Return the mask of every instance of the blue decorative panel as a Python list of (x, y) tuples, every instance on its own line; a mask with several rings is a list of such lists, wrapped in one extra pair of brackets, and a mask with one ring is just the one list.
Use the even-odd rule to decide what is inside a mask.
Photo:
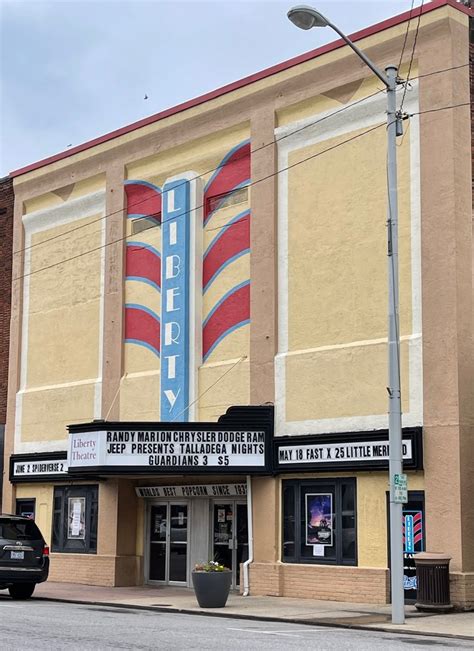
[(165, 422), (175, 420), (188, 421), (189, 391), (189, 356), (190, 352), (189, 329), (190, 299), (190, 182), (184, 178), (165, 183), (163, 190), (162, 223), (161, 337), (161, 374), (160, 403), (161, 420)]

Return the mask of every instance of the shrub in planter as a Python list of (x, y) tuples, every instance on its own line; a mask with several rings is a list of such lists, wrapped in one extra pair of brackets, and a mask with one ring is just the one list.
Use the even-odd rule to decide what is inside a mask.
[(232, 571), (215, 561), (210, 561), (207, 563), (197, 564), (192, 573), (192, 581), (198, 603), (201, 608), (216, 608), (225, 607), (232, 582)]

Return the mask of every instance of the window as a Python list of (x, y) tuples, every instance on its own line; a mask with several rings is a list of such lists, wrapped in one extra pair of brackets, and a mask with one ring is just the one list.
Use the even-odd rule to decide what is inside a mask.
[(34, 520), (35, 518), (35, 514), (36, 498), (21, 498), (16, 500), (16, 515), (21, 515), (19, 516), (27, 517)]
[(208, 212), (212, 212), (217, 209), (223, 208), (243, 203), (248, 202), (248, 187), (244, 187), (238, 188), (229, 192), (212, 196), (207, 199), (208, 204), (207, 206)]
[(156, 213), (155, 215), (139, 217), (132, 220), (131, 228), (132, 230), (132, 235), (138, 234), (149, 229), (154, 228), (160, 226), (161, 222), (161, 213)]
[(54, 487), (54, 510), (53, 517), (52, 552), (86, 553), (96, 553), (97, 549), (98, 494), (98, 486), (89, 486)]
[(283, 562), (302, 563), (316, 563), (346, 565), (357, 565), (356, 498), (356, 484), (354, 479), (310, 479), (304, 480), (284, 480), (282, 496), (283, 510), (283, 539), (282, 558)]

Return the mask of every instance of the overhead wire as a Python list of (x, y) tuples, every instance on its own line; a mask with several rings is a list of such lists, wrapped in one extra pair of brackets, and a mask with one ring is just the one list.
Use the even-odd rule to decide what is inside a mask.
[(175, 416), (171, 422), (175, 422), (177, 418), (181, 416), (192, 406), (196, 403), (207, 393), (213, 388), (229, 373), (239, 364), (247, 358), (247, 354), (243, 356), (236, 360), (236, 362), (217, 378), (217, 380), (208, 387), (199, 395), (192, 401), (180, 412)]
[[(386, 126), (384, 122), (355, 135), (348, 139), (334, 145), (328, 148), (292, 164), (268, 175), (249, 183), (247, 187), (252, 187), (269, 179), (298, 165), (322, 155), (377, 129)], [(66, 259), (16, 277), (11, 282), (15, 282), (21, 279), (52, 268), (81, 257), (88, 254), (92, 253), (121, 242), (127, 239), (131, 235), (127, 235), (99, 246)], [(213, 229), (206, 229), (209, 231), (221, 229), (222, 228), (233, 227), (243, 219), (237, 220), (231, 224), (220, 226)], [(191, 210), (182, 214), (188, 214)]]
[[(268, 147), (277, 144), (284, 139), (326, 120), (375, 96), (382, 92), (386, 89), (378, 89), (377, 91), (356, 101), (346, 105), (314, 121), (308, 123), (256, 148), (250, 152), (250, 156)], [(54, 235), (32, 244), (12, 252), (16, 255), (55, 240), (104, 220), (114, 215), (124, 212), (125, 208), (121, 208), (110, 212), (95, 219), (71, 228), (59, 234)], [(413, 77), (411, 81), (459, 69), (468, 66), (468, 63), (427, 73)], [(199, 175), (194, 178), (202, 178), (224, 167), (220, 165)], [(150, 200), (150, 196), (128, 205), (127, 210)], [(204, 204), (195, 207), (185, 214), (204, 208)], [(126, 239), (133, 236), (131, 234), (122, 239)], [(236, 159), (241, 160), (249, 154)], [(136, 219), (145, 219), (148, 217), (144, 216)]]
[(422, 0), (419, 11), (417, 24), (415, 32), (413, 44), (411, 54), (407, 76), (407, 78), (404, 83), (404, 88), (401, 102), (399, 111), (402, 112), (405, 99), (408, 87), (410, 83), (410, 76), (414, 58), (416, 47), (420, 26), (421, 17), (423, 12), (423, 8), (424, 0)]
[[(377, 91), (356, 101), (344, 106), (313, 121), (305, 124), (295, 129), (290, 132), (272, 140), (250, 151), (250, 156), (267, 147), (277, 144), (284, 139), (335, 116), (344, 111), (372, 98), (373, 97), (385, 91), (385, 89), (378, 89)], [(126, 208), (120, 208), (84, 224), (79, 225), (59, 234), (50, 237), (13, 252), (14, 255), (42, 245), (50, 241), (57, 239), (110, 217), (123, 212)], [(207, 175), (224, 168), (224, 165), (220, 165), (215, 168), (206, 171), (196, 176), (193, 180), (206, 177)], [(127, 205), (127, 209), (133, 208), (150, 200), (150, 196)], [(204, 204), (191, 209), (187, 214), (205, 207)], [(240, 157), (237, 157), (233, 163), (248, 157), (249, 154), (244, 154)], [(188, 181), (184, 181), (181, 185), (174, 186), (173, 190), (175, 190)], [(139, 216), (136, 220), (148, 218), (146, 216)]]
[(445, 110), (458, 108), (463, 107), (471, 106), (471, 102), (460, 103), (455, 105), (451, 105), (442, 107), (438, 107), (431, 109), (426, 109), (422, 111), (415, 112), (407, 114), (408, 117), (414, 117), (414, 116), (437, 112)]
[[(323, 150), (285, 167), (280, 169), (275, 172), (249, 183), (247, 187), (254, 186), (306, 162), (314, 159), (324, 154), (370, 133), (386, 125), (387, 123), (383, 122)], [(127, 235), (71, 257), (24, 274), (18, 276), (12, 279), (12, 282), (16, 282), (24, 278), (60, 265), (121, 242), (127, 239), (131, 235)], [(408, 117), (457, 108), (470, 105), (470, 102), (463, 103), (415, 112), (408, 114)], [(233, 227), (248, 217), (248, 215), (232, 223), (216, 227), (212, 229), (207, 229), (208, 231), (224, 229)], [(192, 211), (186, 211), (182, 216)]]
[(406, 45), (411, 22), (414, 5), (415, 0), (412, 0), (411, 5), (407, 27), (405, 33), (404, 40), (399, 60), (398, 69), (400, 69), (402, 62), (405, 49)]
[(455, 66), (452, 66), (448, 68), (441, 69), (420, 75), (415, 76), (411, 78), (411, 81), (424, 78), (438, 74), (442, 74), (442, 73), (454, 71), (468, 66), (472, 63), (471, 59), (469, 62)]

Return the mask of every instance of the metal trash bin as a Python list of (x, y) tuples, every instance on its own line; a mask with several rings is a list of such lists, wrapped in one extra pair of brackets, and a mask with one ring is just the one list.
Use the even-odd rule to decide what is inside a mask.
[(414, 559), (416, 568), (417, 586), (417, 601), (414, 606), (420, 611), (433, 612), (446, 612), (452, 610), (453, 607), (450, 602), (449, 567), (451, 557), (445, 554), (439, 553), (422, 552), (415, 555)]

